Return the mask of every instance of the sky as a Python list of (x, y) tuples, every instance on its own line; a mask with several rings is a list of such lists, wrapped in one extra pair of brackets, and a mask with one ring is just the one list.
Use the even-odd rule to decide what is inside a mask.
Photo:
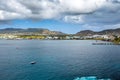
[(66, 33), (76, 33), (82, 30), (89, 30), (100, 31), (106, 29), (111, 29), (120, 28), (120, 0), (0, 0), (0, 28), (44, 28), (52, 30), (59, 31)]

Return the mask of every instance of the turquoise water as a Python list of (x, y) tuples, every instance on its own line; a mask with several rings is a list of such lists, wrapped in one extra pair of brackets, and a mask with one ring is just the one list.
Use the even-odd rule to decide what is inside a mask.
[[(94, 43), (96, 41), (69, 40), (0, 40), (0, 80), (72, 80), (76, 78), (76, 77), (91, 76), (95, 76), (98, 78), (110, 78), (113, 80), (120, 80), (120, 46), (114, 45), (92, 45), (93, 41)], [(32, 65), (29, 63), (32, 61), (36, 61), (36, 64)]]

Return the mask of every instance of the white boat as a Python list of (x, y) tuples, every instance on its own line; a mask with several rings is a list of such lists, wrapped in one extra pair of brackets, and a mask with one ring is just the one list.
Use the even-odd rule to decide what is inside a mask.
[(37, 62), (34, 61), (30, 62), (30, 64), (37, 64), (35, 63)]

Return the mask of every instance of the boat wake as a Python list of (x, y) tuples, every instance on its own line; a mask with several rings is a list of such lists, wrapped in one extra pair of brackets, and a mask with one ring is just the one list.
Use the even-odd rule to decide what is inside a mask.
[(106, 79), (99, 79), (95, 76), (91, 76), (87, 77), (78, 77), (73, 80), (112, 80), (108, 78)]

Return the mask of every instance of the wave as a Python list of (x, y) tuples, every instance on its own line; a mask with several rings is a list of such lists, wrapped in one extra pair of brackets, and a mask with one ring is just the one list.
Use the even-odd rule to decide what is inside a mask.
[(86, 77), (77, 77), (74, 79), (72, 80), (112, 80), (108, 78), (104, 79), (99, 79), (95, 76), (90, 76)]

